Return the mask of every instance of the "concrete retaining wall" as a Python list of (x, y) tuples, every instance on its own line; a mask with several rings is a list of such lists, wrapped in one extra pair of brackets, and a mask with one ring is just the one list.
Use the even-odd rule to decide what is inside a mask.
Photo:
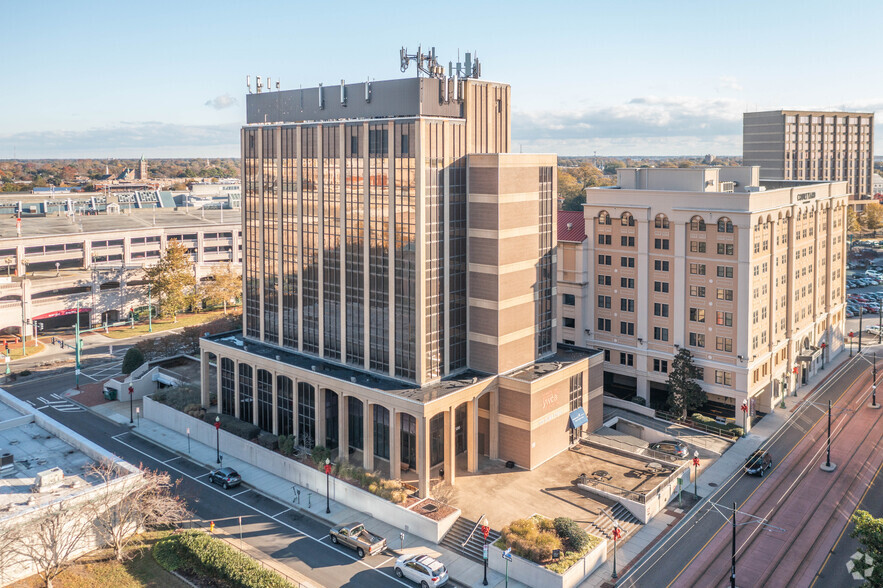
[(612, 406), (647, 416), (655, 418), (656, 412), (654, 409), (614, 397), (605, 395), (603, 398), (605, 405)]
[[(594, 549), (568, 569), (564, 574), (558, 574), (543, 567), (513, 554), (512, 560), (508, 565), (509, 577), (529, 586), (548, 588), (570, 588), (577, 586), (597, 568), (607, 560), (607, 540), (602, 538), (601, 543)], [(489, 546), (488, 559), (488, 567), (500, 573), (506, 573), (506, 562), (502, 557), (503, 551), (493, 544)]]
[[(438, 543), (460, 515), (459, 510), (441, 521), (432, 520), (331, 476), (330, 483), (330, 498), (346, 506), (362, 512), (424, 539)], [(222, 453), (243, 461), (324, 497), (326, 485), (326, 475), (320, 471), (249, 441), (245, 440), (222, 429), (220, 433), (220, 445)], [(216, 430), (212, 425), (145, 397), (143, 407), (144, 417), (183, 435), (189, 427), (191, 439), (211, 447), (216, 444)]]

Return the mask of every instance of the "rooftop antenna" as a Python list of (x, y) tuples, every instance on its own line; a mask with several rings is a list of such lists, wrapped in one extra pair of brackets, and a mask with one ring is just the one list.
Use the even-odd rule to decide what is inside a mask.
[(256, 93), (260, 94), (262, 90), (262, 87), (261, 76), (256, 76)]
[(250, 94), (252, 93), (251, 84), (250, 75), (247, 75), (246, 77), (248, 93)]
[(277, 91), (279, 91), (281, 83), (279, 79), (277, 79), (276, 84), (275, 86)]
[(400, 67), (402, 72), (407, 71), (411, 60), (415, 60), (417, 67), (417, 73), (419, 78), (421, 73), (429, 77), (442, 79), (445, 75), (444, 66), (439, 65), (436, 53), (435, 47), (431, 48), (428, 54), (424, 54), (420, 45), (415, 54), (408, 54), (405, 47), (400, 48)]

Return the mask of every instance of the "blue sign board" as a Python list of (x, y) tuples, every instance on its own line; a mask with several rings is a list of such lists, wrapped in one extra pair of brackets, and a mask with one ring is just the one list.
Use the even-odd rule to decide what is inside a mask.
[(588, 419), (584, 409), (581, 406), (570, 413), (569, 419), (571, 428), (575, 429), (580, 427), (588, 423)]
[(502, 558), (508, 560), (508, 561), (512, 561), (511, 548), (507, 548), (502, 554)]

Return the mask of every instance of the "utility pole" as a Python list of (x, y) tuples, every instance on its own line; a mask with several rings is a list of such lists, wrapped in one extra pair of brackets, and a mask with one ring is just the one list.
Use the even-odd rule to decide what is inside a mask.
[(876, 401), (877, 374), (876, 357), (876, 351), (873, 354), (873, 364), (872, 387), (872, 402), (870, 407), (876, 409), (880, 408), (880, 406)]
[(861, 306), (859, 307), (860, 323), (858, 337), (858, 352), (860, 355), (862, 348), (862, 332), (863, 328), (862, 326), (863, 316), (865, 309)]
[(79, 324), (80, 320), (80, 307), (78, 299), (76, 308), (75, 331), (75, 339), (74, 343), (75, 349), (75, 365), (76, 385), (76, 389), (79, 389), (80, 365), (80, 328)]
[(832, 464), (830, 459), (831, 437), (831, 402), (829, 399), (828, 404), (828, 424), (827, 431), (826, 454), (826, 463), (820, 466), (823, 471), (830, 472), (834, 471), (836, 468), (836, 464)]
[(732, 557), (731, 580), (731, 588), (736, 588), (736, 513), (737, 505), (735, 501), (733, 504), (732, 523)]

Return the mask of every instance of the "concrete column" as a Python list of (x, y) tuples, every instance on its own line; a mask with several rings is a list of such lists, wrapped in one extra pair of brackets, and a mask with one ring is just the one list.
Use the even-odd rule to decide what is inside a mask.
[(240, 400), (239, 379), (239, 375), (240, 363), (236, 360), (236, 369), (234, 375), (234, 415), (236, 418), (240, 418)]
[(209, 381), (210, 377), (209, 356), (208, 352), (201, 353), (201, 386), (200, 390), (201, 394), (201, 405), (208, 408), (209, 402)]
[(277, 436), (279, 432), (278, 411), (278, 395), (277, 376), (275, 372), (271, 372), (272, 374), (271, 386), (272, 402), (272, 414), (271, 418), (272, 426), (272, 433)]
[(472, 473), (477, 473), (478, 457), (478, 398), (467, 402), (467, 472)]
[[(258, 370), (257, 366), (252, 366), (252, 417), (254, 426), (258, 426), (258, 415), (259, 411), (258, 406)], [(263, 316), (263, 311), (260, 315)]]
[(398, 479), (401, 475), (401, 427), (399, 422), (401, 413), (397, 412), (394, 408), (390, 408), (390, 434), (389, 438), (390, 448), (389, 452), (390, 458), (390, 479)]
[(216, 389), (217, 409), (218, 413), (223, 413), (222, 395), (221, 382), (221, 365), (222, 361), (221, 356), (216, 354)]
[(299, 443), (299, 428), (298, 419), (299, 405), (298, 382), (296, 378), (292, 378), (292, 433), (296, 441), (297, 446)]
[(374, 467), (374, 423), (373, 414), (374, 404), (365, 401), (363, 411), (363, 467), (368, 471), (373, 471)]
[(339, 392), (338, 405), (338, 421), (339, 449), (338, 460), (348, 459), (349, 452), (348, 447), (348, 397)]
[(443, 421), (444, 419), (444, 439), (443, 464), (445, 476), (445, 481), (451, 485), (455, 483), (456, 456), (455, 429), (455, 408), (453, 406), (444, 412)]
[(326, 389), (317, 387), (315, 392), (316, 396), (315, 401), (316, 411), (315, 409), (316, 419), (316, 425), (315, 429), (316, 433), (315, 444), (318, 445), (325, 446), (326, 442)]
[(430, 457), (429, 442), (430, 438), (429, 429), (429, 418), (425, 416), (416, 417), (417, 431), (417, 458), (416, 463), (418, 474), (418, 497), (425, 498), (429, 496), (430, 484)]
[(489, 459), (499, 459), (499, 432), (498, 425), (499, 403), (499, 390), (495, 389), (489, 392)]

